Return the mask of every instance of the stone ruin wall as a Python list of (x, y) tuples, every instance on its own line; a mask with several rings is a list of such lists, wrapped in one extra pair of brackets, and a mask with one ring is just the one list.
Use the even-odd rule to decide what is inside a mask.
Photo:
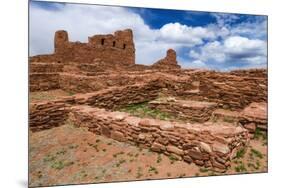
[(230, 165), (230, 160), (235, 157), (238, 150), (249, 143), (248, 131), (240, 127), (220, 125), (219, 127), (215, 125), (210, 126), (201, 124), (183, 124), (172, 122), (150, 119), (143, 119), (121, 112), (110, 112), (103, 109), (95, 108), (89, 108), (89, 106), (73, 106), (69, 117), (78, 127), (87, 127), (89, 131), (106, 136), (119, 141), (126, 142), (146, 148), (149, 148), (153, 151), (160, 152), (173, 157), (179, 160), (183, 160), (189, 163), (193, 162), (198, 165), (212, 168), (214, 170), (222, 172), (226, 170)]
[(113, 34), (103, 35), (96, 35), (88, 38), (88, 43), (74, 42), (70, 42), (68, 37), (68, 33), (64, 30), (56, 31), (54, 39), (54, 54), (47, 55), (43, 55), (35, 56), (30, 58), (30, 62), (54, 62), (63, 63), (71, 61), (83, 63), (94, 63), (97, 61), (104, 62), (108, 65), (112, 64), (125, 65), (130, 65), (135, 64), (135, 49), (133, 39), (133, 35), (132, 30), (129, 29), (121, 31), (117, 31)]
[(43, 91), (62, 88), (60, 86), (60, 85), (59, 81), (60, 77), (59, 73), (63, 70), (63, 65), (61, 64), (49, 62), (50, 63), (31, 63), (29, 67), (29, 89), (31, 92), (36, 91)]
[[(70, 117), (78, 126), (86, 126), (90, 131), (107, 136), (114, 139), (127, 142), (149, 148), (154, 151), (161, 152), (189, 162), (223, 171), (229, 166), (229, 162), (239, 149), (247, 145), (249, 138), (248, 132), (244, 127), (249, 130), (253, 127), (251, 123), (267, 128), (267, 116), (259, 119), (253, 118), (250, 112), (257, 108), (253, 102), (262, 103), (267, 101), (267, 71), (263, 69), (234, 71), (228, 73), (203, 70), (183, 70), (177, 64), (175, 51), (168, 49), (166, 57), (149, 66), (134, 64), (135, 52), (131, 30), (116, 31), (113, 35), (97, 35), (89, 38), (89, 43), (69, 42), (67, 33), (63, 31), (58, 31), (55, 36), (55, 53), (51, 55), (38, 55), (30, 58), (30, 91), (42, 91), (58, 89), (77, 94), (50, 101), (30, 104), (29, 122), (31, 131), (38, 131), (62, 125)], [(189, 105), (188, 108), (173, 102), (173, 112), (179, 114), (184, 111), (186, 116), (182, 117), (202, 123), (182, 124), (172, 122), (148, 119), (142, 120), (125, 113), (111, 112), (129, 104), (133, 104), (151, 101), (164, 96), (186, 100), (202, 101), (206, 106), (201, 107)], [(227, 113), (244, 126), (231, 126), (224, 124), (214, 127), (206, 123), (212, 116), (216, 118), (225, 117)], [(153, 103), (148, 104), (166, 111), (171, 111), (171, 101), (165, 104)], [(235, 115), (226, 110), (237, 110)], [(130, 124), (133, 119), (136, 123)]]
[[(248, 144), (249, 138), (248, 131), (242, 127), (225, 124), (218, 125), (178, 123), (174, 122), (149, 119), (143, 119), (131, 116), (129, 114), (120, 112), (111, 112), (112, 108), (116, 110), (121, 106), (155, 99), (158, 95), (159, 89), (152, 81), (150, 84), (142, 85), (127, 86), (122, 88), (113, 88), (86, 94), (77, 94), (73, 96), (63, 97), (56, 100), (31, 104), (29, 119), (31, 131), (38, 131), (62, 125), (68, 118), (79, 126), (88, 127), (89, 131), (109, 137), (120, 141), (124, 141), (144, 147), (149, 148), (154, 151), (161, 152), (165, 154), (187, 162), (193, 162), (198, 165), (212, 168), (218, 171), (225, 171), (230, 164), (230, 160), (235, 156), (238, 150)], [(95, 107), (104, 108), (99, 109)]]

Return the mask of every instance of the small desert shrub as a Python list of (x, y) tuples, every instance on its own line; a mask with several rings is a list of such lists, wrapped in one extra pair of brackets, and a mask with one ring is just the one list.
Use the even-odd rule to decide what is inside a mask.
[(116, 165), (116, 167), (118, 167), (122, 164), (126, 162), (126, 160), (124, 159), (120, 159)]
[(46, 162), (54, 161), (56, 158), (55, 156), (48, 154), (50, 155), (48, 155), (45, 157), (44, 157), (43, 161)]
[(263, 158), (263, 154), (259, 151), (254, 149), (251, 149), (251, 152), (257, 157), (262, 159)]
[(142, 169), (143, 168), (139, 167), (137, 169), (137, 174), (136, 178), (139, 178), (143, 176), (142, 172), (141, 174)]
[(161, 156), (162, 155), (158, 154), (157, 159), (157, 163), (160, 163), (162, 160)]
[(206, 168), (200, 168), (200, 172), (204, 173), (210, 171)]
[(60, 170), (67, 166), (73, 165), (74, 163), (75, 162), (70, 162), (60, 161), (56, 161), (50, 166), (55, 169)]
[(65, 151), (67, 150), (63, 149), (55, 153), (58, 155), (63, 155), (67, 152)]
[(239, 158), (237, 159), (242, 158), (243, 158), (246, 152), (247, 151), (243, 148), (244, 149), (240, 149), (236, 154), (236, 158)]
[(267, 140), (267, 134), (260, 129), (261, 128), (256, 128), (255, 132), (254, 133), (254, 139), (260, 140), (258, 139), (262, 138), (263, 140)]
[(175, 161), (178, 161), (178, 158), (177, 158), (172, 155), (169, 156), (170, 162), (172, 164), (174, 164)]
[(243, 165), (245, 164), (241, 164), (235, 167), (235, 169), (236, 172), (246, 172), (247, 170), (245, 166)]
[(158, 172), (156, 168), (152, 166), (150, 166), (148, 170), (150, 172), (155, 172), (153, 173), (158, 174)]

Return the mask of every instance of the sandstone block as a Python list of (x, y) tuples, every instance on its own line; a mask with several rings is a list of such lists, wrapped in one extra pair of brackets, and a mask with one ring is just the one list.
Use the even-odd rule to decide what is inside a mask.
[(166, 147), (167, 151), (168, 151), (172, 153), (174, 153), (180, 156), (182, 156), (184, 154), (183, 150), (177, 147), (172, 145), (169, 145)]
[(124, 141), (127, 139), (125, 138), (123, 133), (118, 131), (112, 131), (111, 134), (111, 138), (119, 141)]
[(212, 144), (213, 151), (215, 151), (219, 152), (223, 154), (228, 154), (230, 151), (229, 147), (227, 145), (217, 142), (216, 142)]
[(252, 122), (252, 123), (245, 124), (244, 127), (245, 128), (248, 130), (250, 130), (248, 131), (252, 133), (255, 132), (256, 128), (256, 124)]
[(197, 151), (191, 150), (188, 152), (188, 154), (192, 159), (199, 160), (204, 160), (204, 157), (202, 153)]
[(211, 146), (209, 144), (202, 142), (199, 143), (199, 144), (201, 151), (208, 153), (211, 153), (212, 151)]
[(154, 142), (151, 147), (151, 150), (154, 151), (161, 152), (159, 151), (163, 151), (167, 148), (165, 146), (159, 143), (155, 142)]

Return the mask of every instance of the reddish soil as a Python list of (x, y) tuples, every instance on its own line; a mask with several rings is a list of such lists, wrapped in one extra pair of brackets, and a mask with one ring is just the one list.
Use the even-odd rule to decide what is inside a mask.
[(156, 153), (146, 149), (141, 149), (135, 146), (113, 140), (102, 136), (96, 135), (82, 128), (76, 128), (70, 121), (63, 126), (38, 132), (30, 132), (29, 145), (29, 166), (30, 186), (44, 186), (70, 184), (92, 183), (120, 181), (156, 179), (186, 177), (233, 174), (242, 173), (263, 172), (267, 172), (267, 144), (265, 139), (259, 139), (251, 140), (250, 146), (245, 153), (240, 154), (240, 158), (233, 160), (231, 168), (225, 173), (217, 173), (198, 166), (181, 161), (175, 161), (164, 155)]
[(69, 93), (60, 89), (55, 89), (57, 90), (42, 91), (30, 92), (29, 95), (30, 102), (37, 102), (53, 100), (57, 99), (63, 96), (68, 96), (73, 95), (73, 93)]

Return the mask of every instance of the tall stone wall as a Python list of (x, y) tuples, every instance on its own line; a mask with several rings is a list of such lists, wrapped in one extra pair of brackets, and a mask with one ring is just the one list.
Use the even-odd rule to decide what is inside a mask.
[(133, 35), (132, 30), (128, 29), (123, 31), (117, 31), (113, 34), (105, 35), (96, 35), (88, 38), (88, 43), (74, 42), (70, 42), (68, 38), (68, 33), (62, 30), (55, 33), (55, 55), (62, 58), (64, 62), (71, 61), (86, 63), (93, 63), (95, 59), (100, 59), (107, 64), (115, 64), (128, 65), (135, 64), (135, 51), (133, 39)]
[(162, 69), (178, 69), (182, 68), (178, 65), (178, 63), (176, 59), (176, 53), (173, 49), (169, 49), (168, 51), (167, 49), (166, 57), (162, 59), (161, 59), (152, 65), (153, 68)]

